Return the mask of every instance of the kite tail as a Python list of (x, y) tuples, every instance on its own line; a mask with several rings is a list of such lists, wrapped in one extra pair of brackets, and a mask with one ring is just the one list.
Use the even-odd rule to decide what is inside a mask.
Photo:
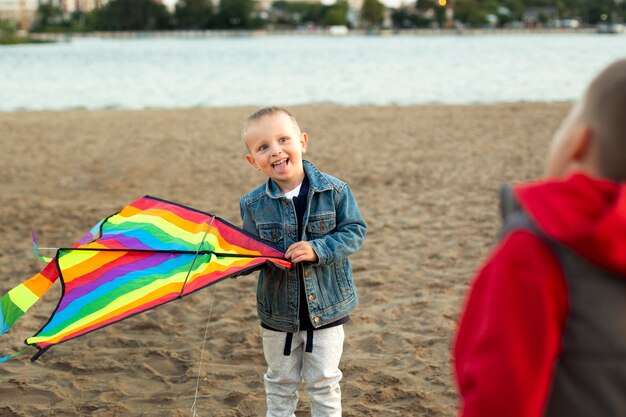
[(56, 261), (52, 260), (43, 270), (17, 286), (10, 290), (0, 300), (0, 335), (6, 333), (19, 318), (33, 305), (37, 302), (42, 295), (46, 292), (59, 276)]
[(40, 261), (48, 263), (52, 261), (52, 258), (41, 256), (38, 251), (37, 245), (37, 241), (35, 233), (33, 232), (32, 234), (33, 250), (35, 257), (37, 257)]
[(32, 347), (28, 346), (27, 346), (11, 354), (1, 357), (0, 358), (0, 363), (2, 363), (17, 356), (19, 356), (27, 352)]

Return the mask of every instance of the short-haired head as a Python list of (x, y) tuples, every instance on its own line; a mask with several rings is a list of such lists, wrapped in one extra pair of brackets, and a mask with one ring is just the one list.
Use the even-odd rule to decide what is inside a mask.
[(265, 117), (270, 116), (274, 116), (280, 113), (284, 114), (290, 118), (298, 132), (302, 132), (294, 115), (285, 108), (277, 106), (269, 106), (261, 108), (250, 115), (245, 119), (243, 126), (241, 135), (245, 144), (246, 142), (246, 136), (249, 126), (255, 122)]
[(588, 86), (582, 98), (580, 114), (581, 121), (589, 126), (597, 147), (597, 165), (599, 173), (602, 177), (615, 181), (626, 181), (626, 58), (612, 63), (597, 75)]

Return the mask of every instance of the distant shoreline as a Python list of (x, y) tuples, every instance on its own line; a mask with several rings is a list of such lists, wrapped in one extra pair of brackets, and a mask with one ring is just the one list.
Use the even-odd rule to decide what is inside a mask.
[(34, 39), (60, 41), (69, 40), (73, 38), (200, 38), (227, 37), (253, 37), (276, 36), (335, 36), (339, 37), (346, 36), (474, 36), (497, 35), (572, 35), (597, 33), (597, 28), (559, 29), (473, 29), (409, 29), (399, 30), (395, 29), (371, 31), (361, 30), (350, 30), (345, 33), (335, 33), (331, 30), (327, 29), (301, 30), (198, 30), (190, 31), (186, 30), (166, 31), (120, 31), (98, 32), (44, 33), (30, 33), (29, 36)]
[[(292, 104), (287, 107), (305, 109), (309, 108), (322, 109), (334, 108), (348, 110), (368, 109), (379, 110), (397, 109), (403, 111), (407, 109), (427, 109), (448, 108), (452, 109), (465, 108), (484, 108), (488, 107), (501, 108), (543, 106), (568, 106), (574, 103), (575, 99), (570, 100), (524, 100), (516, 101), (473, 103), (437, 103), (385, 104), (345, 104), (329, 102), (319, 102)], [(244, 114), (262, 106), (258, 104), (243, 104), (245, 105), (221, 106), (170, 107), (146, 107), (140, 108), (118, 107), (110, 107), (94, 108), (82, 107), (27, 109), (22, 108), (6, 110), (0, 110), (0, 117), (12, 114), (18, 115), (25, 114), (40, 114), (59, 115), (66, 114), (121, 113), (153, 113), (231, 111), (244, 110)]]

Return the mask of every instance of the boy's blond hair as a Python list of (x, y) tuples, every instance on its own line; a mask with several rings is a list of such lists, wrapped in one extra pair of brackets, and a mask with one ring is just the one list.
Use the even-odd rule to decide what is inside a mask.
[(292, 121), (298, 132), (301, 131), (298, 123), (296, 119), (291, 112), (286, 109), (282, 107), (276, 106), (271, 106), (267, 107), (264, 107), (256, 111), (247, 117), (244, 122), (241, 135), (245, 144), (246, 138), (246, 134), (249, 126), (254, 122), (261, 119), (266, 116), (271, 116), (275, 115), (279, 113), (283, 113), (289, 117)]
[(613, 63), (596, 76), (587, 88), (583, 96), (582, 121), (590, 127), (594, 138), (597, 142), (598, 160), (598, 168), (601, 176), (614, 181), (626, 181), (626, 58)]

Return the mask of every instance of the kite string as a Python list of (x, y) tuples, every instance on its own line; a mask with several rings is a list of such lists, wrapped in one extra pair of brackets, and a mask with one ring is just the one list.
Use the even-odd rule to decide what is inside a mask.
[(205, 330), (200, 359), (200, 364), (199, 362), (196, 384), (194, 399), (193, 403), (191, 407), (191, 417), (197, 417), (197, 412), (196, 414), (197, 409), (196, 404), (198, 395), (200, 378), (205, 348), (212, 312), (217, 286), (213, 286), (213, 292), (210, 305), (209, 313), (206, 325)]

